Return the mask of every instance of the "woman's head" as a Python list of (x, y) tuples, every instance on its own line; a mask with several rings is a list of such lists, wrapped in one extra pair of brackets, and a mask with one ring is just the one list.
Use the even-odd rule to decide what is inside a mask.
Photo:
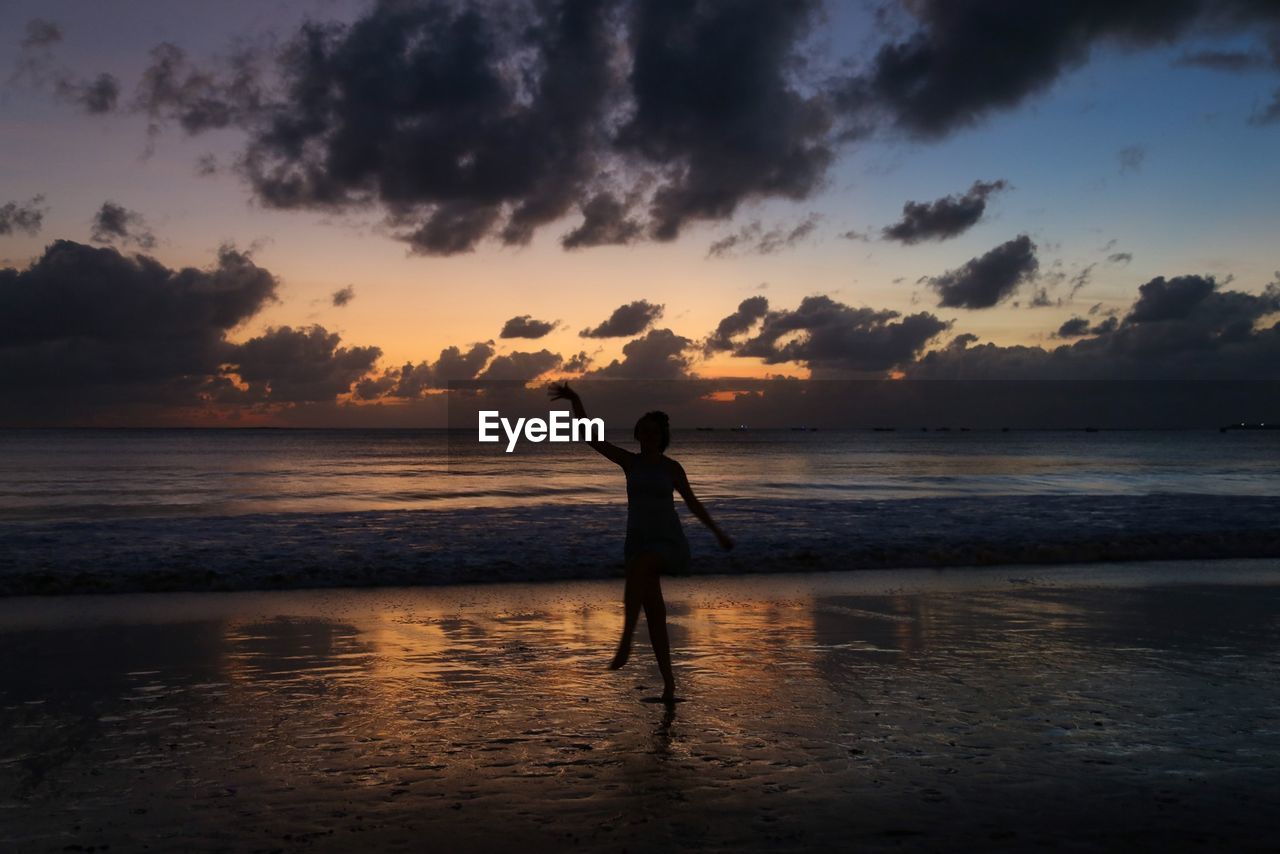
[(670, 436), (669, 419), (666, 413), (661, 411), (651, 411), (644, 414), (636, 423), (633, 433), (634, 439), (641, 444), (642, 448), (653, 447), (660, 451), (665, 451), (670, 442)]

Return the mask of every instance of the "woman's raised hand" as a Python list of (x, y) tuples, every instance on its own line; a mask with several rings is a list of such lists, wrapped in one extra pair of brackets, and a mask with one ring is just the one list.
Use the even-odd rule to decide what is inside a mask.
[(564, 399), (572, 401), (578, 398), (577, 393), (569, 387), (567, 382), (552, 383), (548, 389), (548, 394), (552, 400), (557, 400)]

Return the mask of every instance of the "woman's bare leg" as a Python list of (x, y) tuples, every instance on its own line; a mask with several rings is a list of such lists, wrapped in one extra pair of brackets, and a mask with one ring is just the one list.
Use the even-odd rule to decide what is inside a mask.
[(656, 565), (644, 580), (643, 595), (643, 603), (648, 631), (659, 669), (664, 681), (664, 690), (662, 698), (666, 703), (675, 699), (675, 685), (671, 661), (669, 636), (666, 619), (666, 609), (661, 589), (659, 573)]
[(626, 566), (626, 577), (624, 595), (624, 621), (622, 635), (615, 655), (609, 666), (611, 670), (619, 669), (627, 663), (631, 649), (632, 637), (637, 624), (642, 603), (642, 582), (644, 555), (628, 559)]

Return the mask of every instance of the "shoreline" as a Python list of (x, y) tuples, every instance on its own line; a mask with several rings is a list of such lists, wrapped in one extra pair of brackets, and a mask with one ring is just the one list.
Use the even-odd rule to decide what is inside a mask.
[[(613, 578), (622, 575), (621, 546), (625, 509), (614, 504), (565, 505), (525, 507), (306, 513), (0, 523), (0, 596), (219, 590), (434, 586), (460, 583)], [(724, 500), (716, 503), (717, 520), (737, 537), (738, 548), (721, 554), (696, 522), (683, 520), (694, 554), (694, 576), (945, 567), (1094, 564), (1175, 559), (1206, 560), (1280, 558), (1280, 496), (1160, 495), (1053, 495), (807, 502)]]

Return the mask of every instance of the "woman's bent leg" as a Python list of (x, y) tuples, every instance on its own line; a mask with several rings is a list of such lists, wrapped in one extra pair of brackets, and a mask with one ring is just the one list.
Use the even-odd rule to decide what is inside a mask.
[(630, 558), (626, 563), (626, 577), (624, 593), (624, 621), (622, 633), (615, 655), (609, 666), (611, 670), (619, 669), (628, 661), (631, 649), (632, 638), (638, 619), (643, 600), (642, 587), (643, 563), (648, 556), (641, 555)]

